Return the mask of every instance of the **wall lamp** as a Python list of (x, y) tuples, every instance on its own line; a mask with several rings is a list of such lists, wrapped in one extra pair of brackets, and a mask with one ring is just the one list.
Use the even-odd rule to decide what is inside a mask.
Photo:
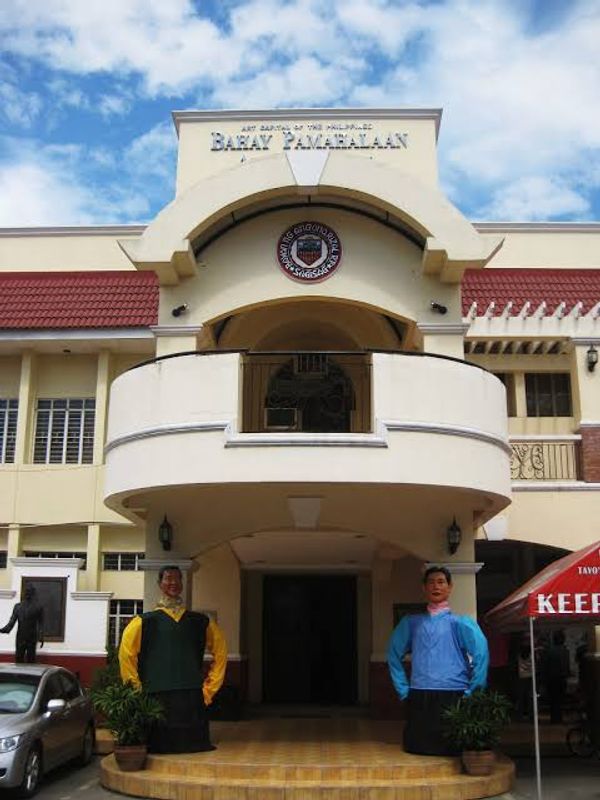
[(430, 305), (431, 310), (442, 315), (445, 315), (449, 309), (445, 305), (432, 301)]
[(586, 354), (587, 367), (589, 372), (593, 372), (598, 362), (598, 352), (594, 345), (591, 345), (587, 351)]
[(162, 546), (163, 550), (167, 551), (171, 550), (171, 546), (173, 538), (173, 529), (171, 524), (165, 515), (158, 529), (158, 538)]
[(182, 304), (172, 309), (172, 316), (177, 317), (178, 317), (186, 313), (188, 309), (188, 305), (186, 304)]
[(462, 536), (462, 532), (454, 516), (452, 523), (447, 527), (446, 533), (448, 552), (452, 555), (456, 552), (461, 542)]

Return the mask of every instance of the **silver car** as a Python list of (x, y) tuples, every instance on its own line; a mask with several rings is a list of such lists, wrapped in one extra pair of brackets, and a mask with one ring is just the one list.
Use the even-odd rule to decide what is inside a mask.
[(83, 764), (88, 763), (92, 757), (94, 745), (94, 727), (91, 701), (84, 693), (77, 678), (67, 670), (56, 666), (37, 664), (0, 664), (0, 788), (17, 787), (21, 796), (30, 797), (36, 792), (42, 775), (52, 769), (76, 757)]

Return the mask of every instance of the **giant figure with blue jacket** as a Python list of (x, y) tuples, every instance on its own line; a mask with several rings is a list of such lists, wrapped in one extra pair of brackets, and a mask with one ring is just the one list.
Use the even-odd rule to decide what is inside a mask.
[[(424, 574), (423, 581), (424, 592), (428, 603), (426, 613), (405, 616), (394, 630), (388, 649), (388, 664), (393, 684), (401, 699), (407, 701), (407, 719), (404, 734), (404, 747), (407, 752), (428, 755), (448, 755), (454, 752), (452, 746), (443, 735), (442, 718), (443, 710), (461, 697), (486, 684), (489, 659), (487, 641), (477, 623), (467, 616), (459, 616), (452, 613), (448, 602), (452, 587), (452, 576), (446, 567), (429, 567)], [(411, 674), (409, 683), (402, 661), (407, 653), (411, 653)]]
[[(182, 577), (178, 566), (164, 566), (159, 573), (159, 585), (162, 595), (155, 609), (133, 619), (124, 630), (119, 651), (121, 678), (141, 687), (161, 701), (166, 716), (151, 729), (148, 745), (149, 752), (160, 753), (198, 752), (214, 749), (210, 741), (207, 708), (223, 683), (227, 662), (227, 651), (224, 637), (217, 625), (204, 614), (187, 610), (182, 599)], [(204, 652), (209, 651), (213, 657), (212, 663), (205, 677)]]

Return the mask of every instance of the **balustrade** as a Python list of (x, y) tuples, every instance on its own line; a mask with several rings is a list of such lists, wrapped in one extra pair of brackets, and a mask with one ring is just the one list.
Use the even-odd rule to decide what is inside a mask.
[(579, 456), (579, 442), (574, 440), (562, 441), (540, 440), (513, 440), (511, 442), (511, 480), (516, 481), (522, 480), (533, 481), (575, 481), (580, 479)]

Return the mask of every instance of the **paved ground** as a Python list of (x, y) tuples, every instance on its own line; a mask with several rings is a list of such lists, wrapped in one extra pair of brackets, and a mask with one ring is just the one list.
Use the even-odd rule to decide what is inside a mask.
[[(542, 760), (542, 792), (543, 800), (600, 800), (600, 759), (587, 760), (569, 757), (559, 758), (556, 757)], [(533, 759), (516, 759), (517, 775), (517, 782), (514, 790), (508, 797), (518, 800), (537, 800), (537, 789), (535, 773), (535, 763)]]
[[(600, 800), (600, 759), (586, 760), (565, 757), (552, 757), (543, 760), (543, 800)], [(96, 757), (88, 767), (81, 769), (70, 767), (61, 768), (47, 777), (37, 797), (41, 800), (115, 800), (119, 796), (100, 787), (98, 780), (98, 764), (101, 757)], [(502, 800), (536, 800), (536, 787), (534, 763), (532, 759), (518, 758), (516, 762), (517, 766), (517, 783), (515, 789), (511, 794), (502, 796)]]
[(103, 789), (99, 784), (98, 780), (100, 756), (96, 756), (88, 766), (83, 768), (68, 765), (60, 768), (46, 776), (36, 797), (40, 800), (107, 800), (111, 798), (115, 800), (116, 795)]

